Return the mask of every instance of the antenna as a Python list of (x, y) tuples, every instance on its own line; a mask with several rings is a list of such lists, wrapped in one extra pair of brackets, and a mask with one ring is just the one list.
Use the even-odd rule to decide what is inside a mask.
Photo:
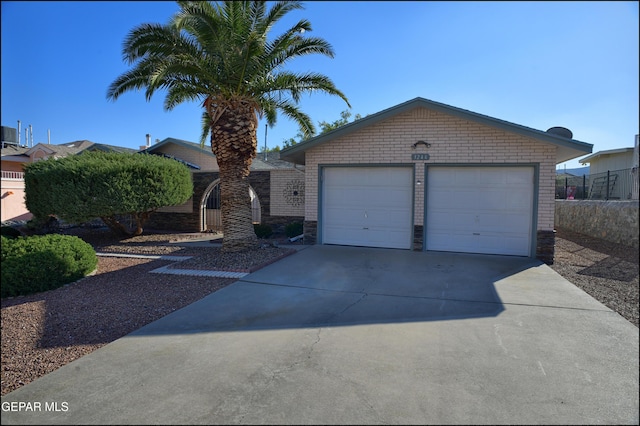
[(265, 130), (264, 155), (265, 161), (267, 161), (267, 132), (268, 126), (266, 122), (265, 124)]

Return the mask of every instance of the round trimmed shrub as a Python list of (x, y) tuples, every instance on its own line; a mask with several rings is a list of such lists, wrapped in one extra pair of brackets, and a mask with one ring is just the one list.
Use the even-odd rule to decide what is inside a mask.
[(300, 222), (292, 222), (285, 226), (285, 233), (287, 237), (291, 238), (296, 237), (302, 234), (303, 234), (303, 224)]
[(47, 234), (12, 239), (2, 236), (1, 279), (0, 295), (2, 298), (30, 294), (54, 289), (75, 281), (94, 271), (98, 262), (96, 254), (92, 246), (78, 237), (55, 234)]
[(263, 239), (269, 238), (273, 233), (273, 232), (272, 228), (268, 225), (262, 224), (254, 224), (254, 230), (258, 238)]

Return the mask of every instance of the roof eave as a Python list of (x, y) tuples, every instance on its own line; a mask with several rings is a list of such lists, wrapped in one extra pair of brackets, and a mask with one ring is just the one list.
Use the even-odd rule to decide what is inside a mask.
[(200, 146), (198, 147), (196, 143), (169, 137), (155, 144), (138, 152), (147, 152), (151, 153), (162, 146), (168, 144), (172, 144), (180, 146), (203, 153), (212, 157), (216, 157), (209, 149), (205, 149), (205, 147)]
[(286, 148), (281, 151), (281, 158), (299, 164), (305, 164), (305, 154), (306, 150), (332, 139), (340, 137), (417, 107), (423, 107), (468, 120), (532, 138), (559, 146), (556, 157), (556, 164), (564, 162), (592, 152), (593, 145), (573, 139), (564, 138), (560, 136), (480, 114), (422, 98), (416, 98), (409, 101), (368, 116), (316, 137), (299, 143), (291, 147)]
[(634, 151), (633, 147), (628, 148), (622, 148), (603, 151), (599, 151), (578, 161), (583, 164), (589, 163), (594, 160), (602, 156), (618, 154), (621, 154)]

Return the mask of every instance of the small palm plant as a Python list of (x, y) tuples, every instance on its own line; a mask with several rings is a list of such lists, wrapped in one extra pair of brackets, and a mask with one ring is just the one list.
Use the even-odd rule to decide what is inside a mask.
[(311, 54), (335, 56), (331, 45), (322, 38), (305, 36), (313, 28), (304, 18), (280, 35), (270, 38), (269, 33), (275, 24), (289, 12), (303, 8), (299, 1), (279, 1), (267, 10), (266, 1), (227, 1), (215, 4), (207, 1), (178, 1), (179, 10), (166, 25), (144, 23), (130, 31), (123, 44), (123, 59), (133, 67), (118, 77), (108, 88), (107, 99), (114, 100), (127, 91), (146, 89), (147, 101), (159, 89), (167, 90), (163, 108), (169, 110), (186, 101), (199, 101), (203, 107), (201, 145), (210, 137), (211, 149), (217, 160), (220, 174), (224, 241), (223, 250), (229, 252), (247, 250), (258, 245), (252, 222), (248, 177), (252, 160), (256, 155), (258, 119), (264, 116), (271, 127), (276, 123), (277, 113), (281, 113), (298, 123), (303, 136), (314, 135), (315, 129), (310, 117), (298, 108), (301, 95), (318, 91), (339, 96), (350, 106), (348, 100), (327, 76), (315, 72), (295, 73), (286, 71), (285, 67), (292, 59)]

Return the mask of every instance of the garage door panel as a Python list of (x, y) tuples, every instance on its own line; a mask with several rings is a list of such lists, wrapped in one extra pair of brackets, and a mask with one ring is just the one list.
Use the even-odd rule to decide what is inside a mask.
[(352, 208), (346, 208), (340, 209), (332, 208), (328, 208), (325, 212), (325, 220), (329, 223), (336, 223), (339, 219), (342, 226), (362, 224), (364, 221), (364, 217), (360, 209)]
[(521, 237), (506, 237), (503, 242), (504, 248), (512, 252), (528, 253), (529, 247), (529, 239)]
[(533, 182), (532, 177), (532, 173), (528, 170), (515, 170), (510, 173), (508, 173), (507, 178), (507, 183), (511, 185), (518, 185), (524, 187), (530, 186)]
[(412, 234), (413, 190), (413, 170), (409, 167), (328, 167), (323, 170), (322, 231), (323, 243), (349, 245), (398, 248), (410, 248)]
[(454, 212), (456, 213), (446, 212), (433, 212), (429, 213), (428, 219), (431, 229), (443, 232), (452, 232), (456, 230), (467, 230), (469, 231), (474, 229), (474, 221), (475, 215), (464, 212)]
[(413, 199), (413, 191), (410, 189), (392, 189), (386, 194), (384, 198), (387, 198), (387, 205), (396, 206), (403, 206), (410, 209)]
[(510, 215), (504, 215), (497, 217), (487, 218), (487, 226), (491, 226), (493, 229), (500, 228), (502, 232), (506, 234), (511, 233), (517, 233), (524, 234), (523, 229), (529, 229), (530, 224), (530, 220), (528, 216), (516, 214)]
[(362, 245), (363, 241), (366, 241), (366, 231), (361, 228), (348, 227), (336, 226), (332, 226), (324, 230), (325, 238), (327, 238), (334, 242), (334, 244), (343, 244), (348, 241), (356, 242), (352, 245)]
[(473, 191), (459, 191), (453, 197), (451, 190), (446, 191), (435, 191), (434, 194), (429, 194), (429, 198), (432, 204), (437, 207), (438, 210), (448, 210), (453, 208), (458, 209), (468, 208), (477, 204), (478, 200), (478, 195)]
[(432, 184), (434, 188), (442, 188), (452, 184), (450, 183), (455, 179), (455, 175), (451, 172), (443, 171), (436, 175), (431, 175), (427, 178), (429, 178), (429, 184)]
[(525, 190), (517, 192), (508, 194), (506, 198), (506, 208), (511, 211), (520, 212), (524, 214), (528, 214), (531, 211), (532, 205), (531, 193)]
[(426, 250), (457, 251), (462, 252), (496, 254), (529, 255), (531, 242), (533, 191), (533, 167), (433, 167), (428, 169), (426, 225)]
[(411, 213), (409, 210), (399, 209), (391, 209), (373, 208), (367, 210), (363, 223), (367, 223), (373, 226), (379, 227), (383, 229), (392, 229), (396, 227), (395, 222), (400, 222), (407, 223), (411, 217)]
[[(508, 196), (505, 192), (501, 190), (489, 189), (482, 193), (483, 194), (478, 194), (478, 201), (474, 207), (477, 209), (488, 210), (498, 210), (503, 211), (507, 206), (507, 200)], [(479, 199), (481, 196), (482, 200)]]
[(501, 235), (485, 235), (483, 236), (478, 236), (478, 244), (484, 254), (505, 254), (505, 252), (528, 252), (528, 239), (520, 237), (512, 237)]
[(474, 177), (474, 182), (470, 182), (473, 186), (479, 184), (485, 186), (489, 186), (502, 187), (506, 180), (505, 174), (501, 171), (495, 170), (489, 170), (485, 171), (477, 171)]
[(475, 182), (477, 182), (478, 178), (476, 175), (475, 171), (470, 169), (463, 170), (453, 171), (453, 177), (449, 184), (450, 185), (461, 186), (473, 184)]

